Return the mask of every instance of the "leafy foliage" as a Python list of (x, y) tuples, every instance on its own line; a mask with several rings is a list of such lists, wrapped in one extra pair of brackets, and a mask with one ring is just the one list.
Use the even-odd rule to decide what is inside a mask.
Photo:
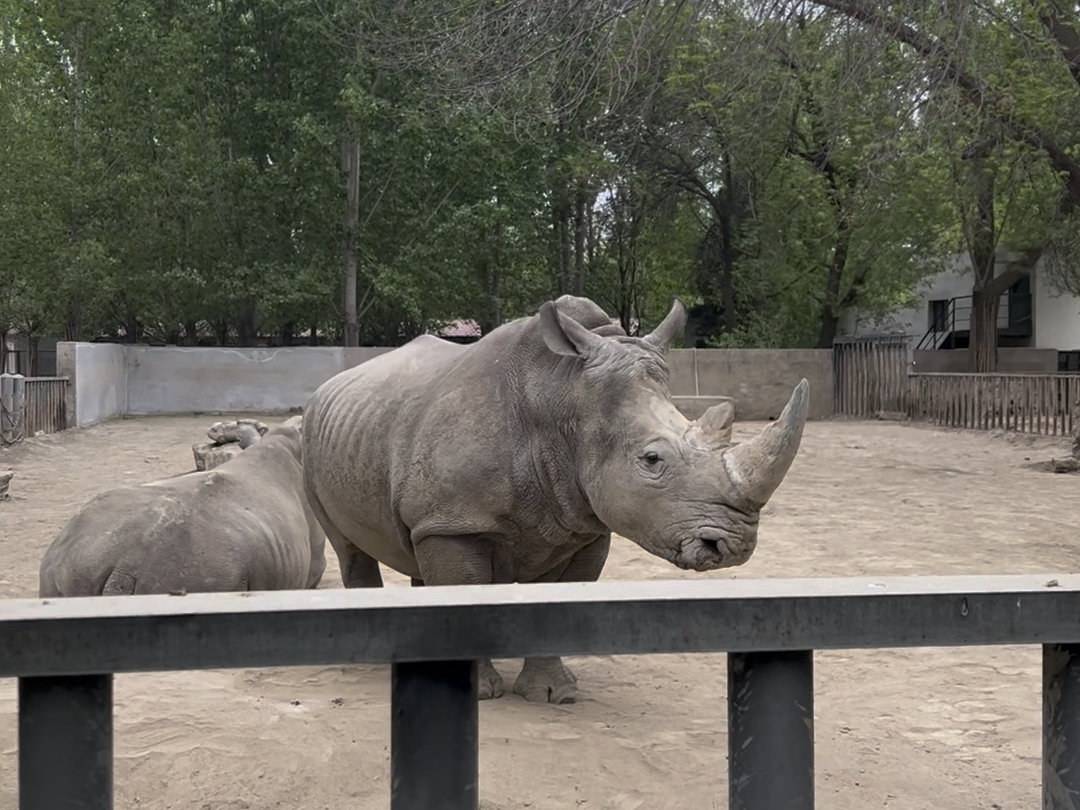
[(762, 10), (734, 3), (528, 3), (470, 4), (276, 0), (223, 0), (202, 4), (132, 0), (0, 0), (0, 325), (29, 335), (193, 344), (349, 340), (349, 317), (361, 341), (392, 344), (460, 318), (476, 319), (485, 332), (563, 292), (593, 295), (629, 329), (654, 327), (678, 294), (708, 326), (694, 339), (715, 345), (828, 346), (850, 313), (881, 314), (904, 304), (945, 255), (962, 243), (971, 195), (962, 152), (986, 141), (985, 163), (995, 174), (1002, 242), (1050, 246), (1062, 257), (1074, 256), (1080, 228), (1052, 196), (1063, 184), (1060, 168), (1016, 135), (1018, 123), (1070, 145), (1078, 122), (1077, 105), (1057, 103), (1074, 83), (1034, 4), (972, 5), (972, 14), (904, 7), (919, 34), (964, 44), (962, 68), (985, 79), (993, 100), (974, 114), (961, 84), (942, 79), (942, 65), (885, 26), (843, 13), (843, 0)]

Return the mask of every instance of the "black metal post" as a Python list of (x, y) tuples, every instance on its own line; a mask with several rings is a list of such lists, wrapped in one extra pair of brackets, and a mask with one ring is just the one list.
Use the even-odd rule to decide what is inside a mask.
[(814, 760), (813, 651), (728, 653), (729, 767), (729, 810), (814, 810)]
[(451, 661), (447, 662), (395, 663), (392, 667), (391, 784), (391, 810), (478, 810), (479, 731), (478, 670), (476, 661)]
[(19, 778), (19, 810), (113, 810), (113, 674), (99, 675), (19, 678), (18, 777)]
[(1066, 645), (1046, 644), (1043, 648), (1043, 775), (1042, 810), (1073, 810), (1080, 805), (1080, 645)]

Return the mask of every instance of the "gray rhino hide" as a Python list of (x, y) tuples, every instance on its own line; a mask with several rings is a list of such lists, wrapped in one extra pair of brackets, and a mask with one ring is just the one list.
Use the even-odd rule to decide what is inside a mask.
[(190, 473), (139, 486), (117, 488), (94, 497), (67, 524), (43, 556), (40, 568), (40, 597), (196, 592), (298, 589), (317, 587), (325, 567), (325, 535), (307, 504), (303, 489), (299, 419), (294, 418), (273, 430), (236, 457), (210, 471)]
[[(612, 530), (682, 568), (708, 570), (744, 563), (755, 547), (759, 511), (781, 481), (797, 451), (806, 414), (806, 383), (801, 383), (781, 418), (753, 441), (729, 447), (732, 407), (716, 406), (695, 423), (688, 422), (671, 403), (665, 354), (671, 338), (682, 330), (686, 315), (679, 301), (654, 333), (644, 338), (629, 338), (590, 300), (566, 296), (544, 306), (538, 315), (507, 324), (467, 347), (426, 336), (336, 376), (315, 391), (304, 409), (305, 481), (310, 502), (338, 556), (345, 587), (380, 587), (379, 561), (425, 585), (597, 580), (606, 560)], [(514, 690), (530, 699), (570, 702), (576, 681), (558, 658), (528, 659)], [(501, 694), (502, 680), (489, 662), (481, 662), (481, 698)]]

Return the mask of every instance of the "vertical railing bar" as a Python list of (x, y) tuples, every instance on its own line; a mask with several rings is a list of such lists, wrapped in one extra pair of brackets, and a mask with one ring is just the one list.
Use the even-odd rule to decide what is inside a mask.
[(729, 810), (813, 810), (815, 802), (814, 787), (814, 704), (813, 651), (728, 653), (728, 694)]
[(113, 767), (113, 674), (20, 678), (18, 686), (18, 784), (19, 810), (112, 810), (114, 798)]
[(1043, 651), (1042, 717), (1043, 721), (1042, 746), (1043, 763), (1042, 786), (1042, 810), (1073, 810), (1080, 799), (1080, 645), (1044, 644)]
[(391, 670), (391, 810), (479, 810), (479, 737), (478, 670), (477, 661), (442, 661), (434, 662), (393, 663)]

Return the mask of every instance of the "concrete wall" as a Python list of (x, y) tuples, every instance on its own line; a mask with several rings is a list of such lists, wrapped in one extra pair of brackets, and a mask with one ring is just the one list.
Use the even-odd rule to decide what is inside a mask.
[(734, 399), (736, 420), (764, 420), (777, 418), (800, 379), (807, 378), (810, 388), (809, 418), (819, 419), (831, 416), (833, 412), (833, 371), (831, 350), (677, 349), (669, 353), (672, 394), (678, 396), (725, 396)]
[(1032, 275), (1033, 309), (1036, 346), (1065, 351), (1080, 350), (1080, 299), (1068, 294), (1063, 295), (1054, 290), (1041, 267), (1037, 265)]
[(344, 369), (344, 349), (340, 347), (214, 348), (151, 347), (135, 345), (127, 347), (128, 391), (128, 413), (135, 414), (200, 411), (274, 411), (300, 407), (320, 384)]
[[(1003, 373), (1056, 373), (1058, 366), (1058, 353), (1056, 349), (1016, 348), (998, 348), (998, 372)], [(917, 350), (913, 352), (913, 366), (912, 371), (926, 373), (964, 373), (969, 371), (969, 358), (967, 349), (958, 350)]]
[[(275, 411), (301, 407), (317, 387), (334, 375), (387, 352), (389, 348), (298, 347), (269, 349), (154, 347), (136, 345), (60, 343), (60, 373), (72, 377), (71, 426), (92, 424), (123, 414), (180, 413), (196, 411)], [(830, 350), (723, 350), (673, 350), (669, 356), (674, 396), (730, 397), (734, 400), (737, 420), (767, 420), (778, 416), (801, 377), (810, 382), (810, 418), (822, 418), (832, 415), (833, 380)]]
[(67, 400), (68, 427), (91, 425), (128, 413), (128, 373), (125, 346), (116, 344), (102, 344), (59, 342), (57, 346), (57, 375), (69, 377)]

